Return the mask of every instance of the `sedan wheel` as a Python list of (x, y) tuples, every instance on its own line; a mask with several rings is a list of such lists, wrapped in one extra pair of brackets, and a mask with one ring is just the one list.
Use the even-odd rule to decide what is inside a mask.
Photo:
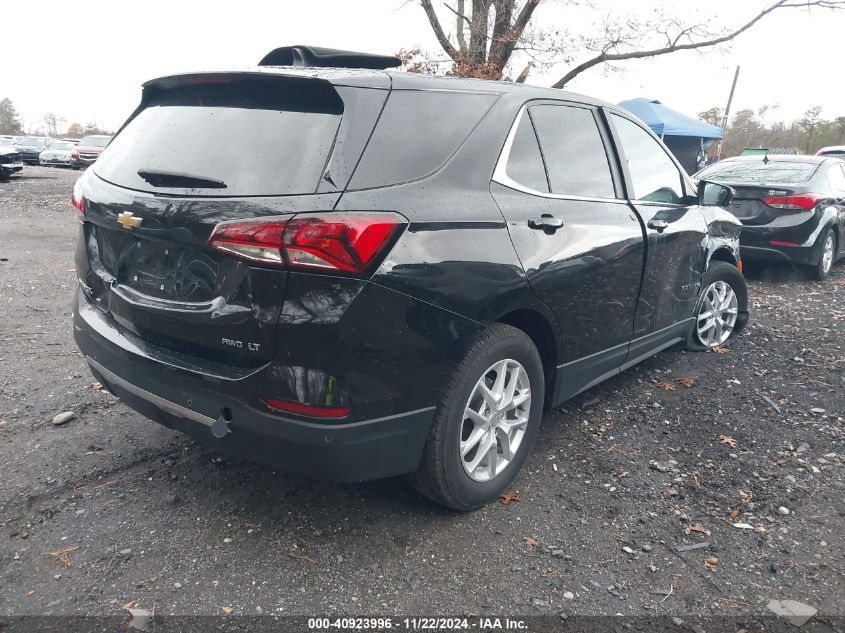
[(830, 272), (834, 261), (837, 248), (837, 239), (832, 229), (828, 228), (823, 237), (821, 253), (819, 261), (815, 268), (815, 276), (818, 280), (822, 280), (826, 279)]
[(738, 303), (736, 294), (732, 288), (727, 282), (720, 280), (714, 282), (707, 287), (702, 297), (697, 317), (696, 330), (698, 341), (704, 346), (710, 348), (721, 346), (730, 338), (737, 320), (738, 312)]

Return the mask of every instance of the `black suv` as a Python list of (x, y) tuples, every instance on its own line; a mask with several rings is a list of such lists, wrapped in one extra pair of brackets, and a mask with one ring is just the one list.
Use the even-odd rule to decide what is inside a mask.
[[(497, 498), (522, 468), (545, 410), (677, 342), (699, 350), (723, 345), (747, 320), (747, 295), (738, 252), (739, 221), (716, 205), (729, 203), (731, 189), (703, 181), (696, 190), (670, 153), (642, 123), (616, 106), (569, 93), (514, 84), (423, 76), (383, 70), (395, 59), (348, 55), (286, 48), (275, 51), (255, 70), (169, 76), (145, 83), (141, 103), (93, 167), (78, 181), (72, 197), (81, 219), (76, 261), (79, 286), (74, 305), (74, 335), (97, 380), (126, 403), (154, 420), (208, 442), (315, 478), (350, 482), (408, 474), (419, 491), (452, 508), (469, 509)], [(366, 69), (282, 66), (290, 64), (355, 64)]]

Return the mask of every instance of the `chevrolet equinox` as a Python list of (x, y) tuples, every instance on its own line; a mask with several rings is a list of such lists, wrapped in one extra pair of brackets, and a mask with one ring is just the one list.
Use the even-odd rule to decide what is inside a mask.
[(168, 76), (145, 83), (140, 104), (95, 163), (76, 183), (72, 199), (81, 219), (76, 257), (75, 338), (95, 377), (112, 393), (151, 419), (214, 445), (318, 479), (351, 482), (408, 474), (417, 490), (451, 508), (467, 510), (494, 500), (507, 488), (526, 460), (544, 414), (567, 399), (676, 343), (698, 350), (723, 346), (747, 321), (747, 294), (737, 246), (741, 223), (723, 208), (732, 200), (731, 188), (702, 180), (696, 187), (656, 136), (630, 113), (607, 103), (566, 92), (517, 84), (428, 76), (388, 70), (398, 59), (307, 47), (285, 47), (272, 51), (256, 68)]

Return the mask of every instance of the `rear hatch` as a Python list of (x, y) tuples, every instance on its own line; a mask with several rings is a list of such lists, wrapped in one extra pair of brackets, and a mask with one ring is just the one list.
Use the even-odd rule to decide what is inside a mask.
[(286, 271), (249, 263), (207, 247), (208, 238), (219, 222), (333, 209), (375, 121), (388, 91), (358, 87), (340, 87), (314, 77), (223, 73), (165, 78), (146, 85), (142, 104), (79, 183), (86, 204), (80, 277), (91, 299), (122, 328), (175, 352), (242, 367), (260, 367), (272, 358), (275, 351), (275, 327), (285, 295)]

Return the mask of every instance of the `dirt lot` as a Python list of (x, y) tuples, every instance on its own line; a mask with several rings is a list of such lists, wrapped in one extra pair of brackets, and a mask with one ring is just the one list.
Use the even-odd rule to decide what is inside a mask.
[[(71, 336), (70, 299), (75, 285), (73, 254), (77, 223), (68, 199), (75, 172), (28, 166), (21, 177), (0, 185), (0, 458), (0, 614), (122, 614), (127, 603), (169, 614), (590, 614), (637, 614), (763, 616), (771, 599), (794, 599), (814, 606), (825, 616), (845, 616), (845, 495), (843, 425), (845, 414), (845, 265), (839, 263), (827, 283), (816, 283), (788, 268), (750, 270), (752, 322), (725, 354), (668, 351), (576, 398), (546, 419), (532, 457), (514, 486), (520, 500), (467, 514), (450, 513), (420, 497), (400, 479), (348, 486), (315, 483), (211, 452), (135, 413), (106, 393), (97, 391)], [(72, 422), (55, 427), (50, 420), (63, 410), (76, 413)]]

